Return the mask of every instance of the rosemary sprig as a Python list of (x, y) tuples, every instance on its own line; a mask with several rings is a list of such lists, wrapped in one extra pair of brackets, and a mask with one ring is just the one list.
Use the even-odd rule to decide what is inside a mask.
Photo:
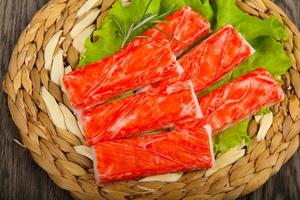
[(164, 19), (170, 15), (170, 14), (176, 10), (176, 6), (173, 7), (164, 13), (161, 14), (157, 16), (155, 20)]
[[(164, 20), (163, 19), (170, 15), (175, 9), (175, 7), (159, 15), (155, 14), (147, 13), (152, 2), (152, 0), (149, 0), (149, 1), (145, 9), (141, 18), (137, 21), (131, 24), (127, 31), (122, 25), (120, 21), (116, 16), (112, 15), (112, 18), (111, 18), (118, 28), (118, 33), (122, 38), (122, 47), (124, 47), (126, 43), (130, 40), (134, 32), (138, 30), (140, 28), (144, 26), (150, 27), (154, 24), (162, 23), (163, 22), (168, 23), (168, 21)], [(164, 34), (166, 34), (168, 37), (172, 37), (173, 39), (177, 39), (171, 35), (161, 30), (154, 26), (154, 27)]]
[(149, 1), (146, 7), (140, 20), (139, 21), (139, 22), (143, 20), (143, 18), (145, 18), (148, 10), (153, 0), (149, 0)]
[(157, 30), (163, 34), (177, 41), (180, 41), (172, 35), (159, 28), (155, 26), (152, 27)]
[(156, 16), (157, 15), (150, 15), (150, 16), (144, 19), (139, 23), (135, 25), (133, 31), (134, 31), (143, 26), (151, 22)]
[(167, 20), (162, 20), (158, 19), (156, 20), (152, 20), (148, 23), (155, 24), (163, 23), (168, 24), (171, 22)]
[(118, 33), (124, 38), (126, 34), (125, 31), (122, 26), (118, 18), (114, 15), (112, 15), (112, 19), (114, 22), (118, 27), (119, 32)]
[(128, 30), (124, 38), (123, 37), (122, 47), (124, 47), (124, 46), (129, 39), (132, 33), (134, 28), (134, 24), (131, 24), (131, 25)]

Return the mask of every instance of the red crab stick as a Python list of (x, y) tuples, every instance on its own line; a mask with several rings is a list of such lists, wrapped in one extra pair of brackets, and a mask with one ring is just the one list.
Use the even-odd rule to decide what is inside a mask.
[(155, 25), (155, 27), (148, 30), (143, 34), (146, 36), (150, 36), (156, 39), (167, 39), (170, 43), (172, 49), (176, 56), (179, 56), (186, 49), (197, 41), (202, 37), (210, 32), (210, 26), (209, 22), (198, 13), (193, 11), (190, 7), (184, 7), (177, 11), (165, 19), (168, 22), (165, 22)]
[(148, 131), (171, 127), (177, 122), (186, 122), (195, 120), (201, 118), (202, 114), (195, 94), (191, 82), (180, 82), (165, 88), (150, 88), (146, 91), (105, 105), (101, 105), (91, 109), (85, 110), (81, 113), (81, 119), (85, 137), (90, 144), (95, 144), (96, 142), (116, 139), (120, 139), (138, 135)]
[(97, 183), (104, 183), (121, 180), (134, 179), (146, 176), (181, 171), (189, 171), (199, 169), (206, 169), (212, 167), (214, 160), (214, 156), (212, 148), (211, 133), (211, 129), (208, 125), (203, 128), (191, 129), (185, 129), (178, 131), (174, 131), (156, 135), (131, 138), (124, 140), (117, 140), (98, 143), (93, 147), (95, 175)]
[(155, 40), (147, 38), (138, 38), (128, 44), (125, 48), (114, 55), (100, 61), (69, 73), (64, 76), (64, 85), (69, 96), (71, 104), (77, 109), (79, 109), (96, 104), (102, 103), (111, 98), (121, 94), (171, 77), (178, 77), (182, 72), (181, 66), (177, 63), (176, 58), (173, 53), (167, 40)]
[(224, 27), (214, 34), (205, 40), (199, 45), (183, 56), (179, 61), (179, 62), (184, 69), (184, 72), (181, 80), (192, 80), (197, 94), (203, 91), (216, 82), (225, 75), (242, 62), (249, 58), (250, 55), (254, 53), (253, 49), (247, 41), (242, 37), (240, 33), (235, 30), (232, 26), (229, 25)]
[(271, 106), (283, 100), (284, 96), (282, 88), (266, 70), (262, 69), (258, 69), (237, 79), (228, 84), (221, 87), (199, 99), (199, 103), (203, 113), (204, 118), (199, 120), (197, 122), (185, 124), (186, 127), (200, 127), (205, 124), (210, 123), (214, 134), (228, 127), (232, 124), (236, 123), (254, 114), (263, 108)]

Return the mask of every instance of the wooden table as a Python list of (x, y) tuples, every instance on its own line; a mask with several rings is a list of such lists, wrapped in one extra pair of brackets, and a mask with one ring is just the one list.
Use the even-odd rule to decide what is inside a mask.
[[(20, 140), (19, 134), (11, 119), (7, 106), (5, 94), (1, 90), (0, 95), (0, 111), (1, 115), (0, 128), (1, 132), (0, 147), (0, 199), (27, 199), (25, 200), (46, 199), (52, 200), (59, 199), (71, 199), (70, 195), (56, 186), (48, 177), (46, 173), (33, 162), (29, 153), (12, 140), (15, 139)], [(0, 0), (0, 25), (1, 29), (0, 34), (1, 41), (0, 46), (0, 51), (1, 81), (6, 73), (11, 52), (22, 30), (29, 22), (34, 13), (45, 4), (48, 0)], [(255, 192), (240, 199), (247, 200), (256, 200), (260, 199), (264, 200), (295, 199), (300, 199), (300, 157), (299, 151), (283, 168), (262, 187)], [(275, 0), (276, 3), (282, 7), (296, 23), (300, 28), (300, 0)]]

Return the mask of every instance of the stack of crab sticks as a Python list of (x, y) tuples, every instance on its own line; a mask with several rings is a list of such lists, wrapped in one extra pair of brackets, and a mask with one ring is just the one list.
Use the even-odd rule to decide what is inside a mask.
[[(262, 69), (258, 69), (235, 80), (198, 99), (197, 94), (207, 89), (240, 64), (248, 59), (255, 51), (239, 32), (230, 25), (225, 26), (195, 46), (196, 43), (210, 32), (210, 24), (206, 19), (189, 7), (184, 7), (168, 17), (161, 23), (143, 33), (143, 37), (134, 39), (118, 52), (113, 55), (65, 75), (63, 81), (70, 102), (78, 116), (86, 140), (92, 146), (94, 161), (95, 176), (97, 183), (104, 183), (122, 180), (135, 179), (151, 175), (182, 171), (187, 171), (212, 168), (214, 161), (214, 155), (211, 137), (229, 126), (250, 116), (260, 109), (280, 102), (283, 98), (283, 92), (280, 86), (269, 73)], [(116, 98), (133, 91), (135, 92), (122, 98)]]

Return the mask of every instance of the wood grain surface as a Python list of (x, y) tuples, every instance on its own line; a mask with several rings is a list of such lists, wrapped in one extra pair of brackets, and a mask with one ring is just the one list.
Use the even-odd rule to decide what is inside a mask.
[[(0, 200), (20, 199), (33, 200), (37, 199), (44, 200), (49, 200), (72, 199), (68, 192), (64, 191), (59, 188), (48, 178), (46, 173), (34, 163), (31, 158), (30, 153), (14, 142), (13, 139), (20, 140), (19, 134), (10, 117), (6, 100), (6, 96), (1, 89), (0, 94), (0, 132), (1, 130), (0, 147)], [(45, 4), (48, 0), (0, 0), (0, 36), (1, 40), (0, 47), (0, 78), (1, 82), (7, 71), (10, 55), (15, 44), (22, 30), (30, 21), (33, 14)], [(267, 200), (300, 199), (300, 156), (299, 151), (287, 164), (283, 166), (279, 173), (272, 177), (265, 185), (255, 192), (242, 198), (244, 200)], [(296, 24), (300, 27), (300, 0), (275, 0), (276, 3), (282, 7)]]

